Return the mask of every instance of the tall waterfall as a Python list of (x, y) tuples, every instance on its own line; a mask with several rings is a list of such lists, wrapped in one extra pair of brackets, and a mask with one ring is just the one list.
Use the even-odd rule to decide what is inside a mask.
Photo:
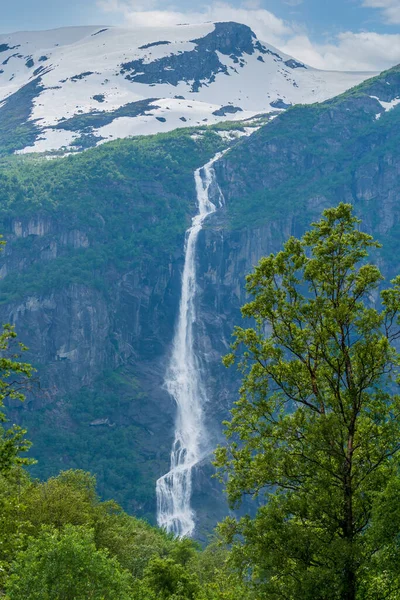
[[(177, 407), (177, 413), (175, 429), (175, 437), (171, 453), (171, 464), (170, 471), (158, 480), (156, 488), (157, 497), (158, 525), (180, 537), (191, 536), (195, 527), (195, 516), (191, 506), (192, 484), (192, 470), (207, 454), (209, 450), (208, 436), (205, 428), (203, 407), (207, 401), (206, 389), (202, 376), (202, 371), (199, 357), (196, 353), (193, 326), (196, 320), (196, 297), (197, 291), (196, 268), (196, 255), (197, 241), (205, 219), (217, 209), (209, 197), (215, 181), (214, 163), (222, 156), (221, 152), (204, 166), (195, 172), (195, 179), (199, 213), (193, 218), (191, 227), (186, 234), (184, 268), (182, 278), (182, 287), (178, 322), (174, 338), (172, 356), (167, 371), (165, 382), (166, 389), (175, 400)], [(222, 195), (217, 185), (215, 187), (219, 195), (219, 201), (222, 205)]]

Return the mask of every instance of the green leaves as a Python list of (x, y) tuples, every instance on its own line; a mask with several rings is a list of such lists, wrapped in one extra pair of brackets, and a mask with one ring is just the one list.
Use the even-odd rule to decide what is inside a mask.
[[(58, 238), (58, 254), (50, 261), (29, 261), (23, 272), (12, 271), (0, 281), (0, 302), (9, 302), (30, 293), (41, 293), (77, 283), (105, 289), (115, 282), (115, 271), (125, 273), (134, 268), (150, 273), (154, 265), (167, 269), (173, 255), (180, 251), (193, 209), (194, 197), (193, 171), (229, 145), (213, 130), (199, 128), (116, 141), (78, 155), (52, 161), (39, 157), (11, 157), (0, 162), (0, 218), (3, 230), (8, 230), (10, 218), (28, 220), (34, 214), (49, 225), (44, 231), (45, 238), (52, 246)], [(35, 254), (35, 239), (20, 238), (9, 241), (20, 257)], [(83, 243), (66, 244), (55, 235), (57, 229), (66, 234), (75, 229)]]
[[(6, 324), (0, 334), (0, 424), (7, 422), (6, 416), (2, 410), (6, 399), (24, 401), (25, 397), (24, 393), (28, 388), (28, 382), (34, 371), (31, 365), (18, 361), (21, 352), (25, 351), (26, 347), (20, 343), (16, 345), (15, 342), (17, 335), (13, 326)], [(34, 463), (31, 459), (23, 458), (19, 455), (28, 451), (31, 445), (25, 438), (26, 431), (15, 425), (7, 430), (0, 425), (0, 475), (7, 475), (15, 465), (26, 465)], [(1, 240), (2, 236), (0, 236), (0, 252), (6, 243)]]
[(92, 530), (81, 527), (66, 526), (62, 532), (50, 528), (44, 529), (38, 537), (30, 539), (26, 550), (18, 555), (13, 567), (13, 572), (6, 583), (7, 595), (10, 600), (68, 600), (72, 599), (83, 600), (90, 598), (94, 600), (127, 600), (131, 598), (132, 581), (130, 575), (121, 568), (116, 559), (112, 558), (103, 550), (97, 550), (94, 542)]
[[(247, 289), (252, 299), (243, 309), (243, 317), (253, 319), (256, 327), (236, 328), (232, 354), (224, 360), (227, 367), (237, 361), (243, 376), (243, 384), (227, 430), (229, 446), (216, 452), (216, 463), (226, 480), (228, 498), (234, 506), (244, 494), (264, 494), (267, 504), (258, 510), (257, 518), (238, 521), (235, 532), (227, 535), (229, 541), (237, 540), (234, 552), (238, 565), (248, 564), (253, 582), (262, 598), (315, 599), (360, 599), (365, 567), (372, 553), (384, 556), (394, 537), (382, 535), (378, 547), (367, 532), (373, 531), (375, 503), (397, 481), (400, 429), (398, 396), (394, 392), (393, 383), (399, 376), (399, 356), (392, 344), (399, 335), (400, 282), (398, 277), (381, 295), (382, 307), (377, 309), (370, 300), (376, 296), (382, 280), (379, 268), (366, 262), (369, 249), (379, 247), (372, 237), (360, 231), (350, 205), (342, 204), (324, 212), (322, 217), (302, 239), (290, 238), (281, 252), (263, 259), (247, 279)], [(400, 534), (400, 519), (393, 525)]]

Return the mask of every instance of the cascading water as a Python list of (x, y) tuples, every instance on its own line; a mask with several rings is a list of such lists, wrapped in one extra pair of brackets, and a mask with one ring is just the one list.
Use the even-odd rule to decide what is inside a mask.
[[(217, 209), (209, 197), (215, 181), (214, 163), (222, 156), (221, 152), (204, 166), (195, 172), (195, 179), (199, 213), (193, 218), (191, 227), (186, 234), (184, 268), (182, 278), (182, 287), (178, 322), (173, 343), (173, 350), (165, 381), (166, 389), (175, 400), (177, 407), (175, 437), (171, 454), (171, 470), (158, 480), (156, 488), (157, 497), (158, 525), (180, 537), (186, 537), (193, 534), (195, 526), (195, 516), (191, 506), (192, 482), (192, 470), (209, 452), (208, 436), (205, 428), (203, 407), (207, 401), (206, 389), (202, 376), (201, 361), (195, 351), (193, 326), (196, 320), (196, 296), (197, 292), (196, 269), (196, 254), (197, 240), (205, 219)], [(222, 195), (217, 185), (219, 201), (222, 206)]]

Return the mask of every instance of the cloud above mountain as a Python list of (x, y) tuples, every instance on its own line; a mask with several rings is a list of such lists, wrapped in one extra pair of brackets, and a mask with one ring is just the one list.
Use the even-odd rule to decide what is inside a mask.
[(400, 24), (400, 0), (364, 0), (363, 7), (381, 9), (383, 17), (386, 22), (390, 24)]
[(373, 32), (354, 33), (349, 31), (339, 34), (335, 39), (328, 43), (320, 44), (312, 42), (307, 35), (300, 35), (292, 37), (281, 47), (286, 52), (317, 68), (324, 69), (362, 71), (380, 71), (400, 63), (400, 34), (380, 34)]
[[(371, 71), (379, 71), (400, 63), (400, 34), (378, 33), (371, 31), (360, 32), (346, 31), (338, 34), (324, 42), (314, 41), (303, 24), (282, 19), (270, 11), (262, 8), (258, 0), (249, 0), (237, 6), (224, 2), (212, 2), (196, 10), (183, 10), (163, 5), (157, 0), (149, 0), (145, 2), (134, 0), (99, 0), (98, 5), (104, 13), (115, 16), (121, 24), (148, 27), (162, 27), (175, 25), (179, 23), (196, 23), (210, 21), (230, 20), (245, 23), (251, 27), (261, 39), (316, 68), (338, 70)], [(400, 19), (400, 9), (399, 0), (364, 0), (363, 6), (382, 9), (385, 19)], [(292, 5), (300, 4), (302, 0), (285, 0)]]
[(172, 8), (160, 9), (160, 3), (151, 0), (145, 4), (137, 1), (111, 0), (99, 0), (99, 6), (107, 13), (119, 13), (125, 24), (138, 26), (163, 27), (172, 26), (181, 23), (200, 23), (210, 21), (235, 21), (247, 24), (268, 42), (274, 45), (281, 43), (283, 39), (291, 36), (293, 32), (293, 27), (266, 9), (259, 8), (258, 2), (247, 2), (241, 7), (236, 7), (224, 2), (215, 2), (205, 6), (200, 10), (191, 10), (185, 11)]

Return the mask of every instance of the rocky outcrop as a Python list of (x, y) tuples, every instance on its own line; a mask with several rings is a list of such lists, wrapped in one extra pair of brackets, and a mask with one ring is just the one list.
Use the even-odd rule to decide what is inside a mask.
[(224, 55), (228, 55), (236, 59), (244, 54), (253, 54), (255, 50), (255, 35), (248, 26), (232, 22), (226, 23), (216, 23), (214, 31), (203, 37), (190, 41), (195, 47), (191, 50), (169, 55), (150, 62), (145, 58), (123, 63), (121, 67), (121, 72), (128, 80), (140, 83), (152, 85), (162, 83), (176, 86), (181, 82), (191, 82), (192, 92), (198, 92), (201, 87), (214, 82), (217, 74), (222, 73), (229, 75), (228, 68), (219, 59), (218, 52)]

